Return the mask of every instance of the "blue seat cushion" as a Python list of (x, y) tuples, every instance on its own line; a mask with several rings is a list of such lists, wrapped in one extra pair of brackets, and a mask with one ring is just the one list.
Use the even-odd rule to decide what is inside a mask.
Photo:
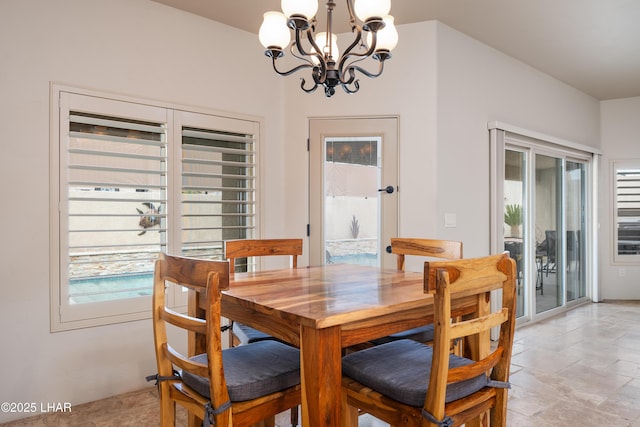
[(269, 335), (258, 330), (238, 322), (234, 322), (233, 325), (232, 330), (234, 334), (239, 340), (241, 345), (258, 342), (265, 340), (274, 340), (275, 338)]
[(378, 345), (403, 339), (409, 339), (420, 342), (429, 342), (433, 341), (434, 333), (434, 324), (422, 326), (404, 331), (386, 336), (384, 337), (370, 341), (376, 345)]
[[(342, 363), (343, 374), (380, 393), (402, 403), (416, 407), (422, 407), (425, 402), (433, 356), (432, 347), (412, 340), (399, 340), (349, 354), (343, 358)], [(485, 387), (488, 383), (488, 378), (484, 373), (474, 378), (448, 385), (445, 399), (447, 403), (467, 396)], [(449, 368), (462, 366), (473, 363), (470, 359), (450, 355)]]
[[(250, 400), (292, 387), (300, 383), (300, 354), (298, 349), (275, 341), (261, 341), (256, 343), (223, 350), (222, 354), (225, 377), (231, 402)], [(194, 374), (183, 370), (182, 377), (184, 383), (192, 388), (203, 396), (210, 397), (209, 379)], [(207, 354), (200, 354), (190, 359), (202, 363), (207, 363)]]

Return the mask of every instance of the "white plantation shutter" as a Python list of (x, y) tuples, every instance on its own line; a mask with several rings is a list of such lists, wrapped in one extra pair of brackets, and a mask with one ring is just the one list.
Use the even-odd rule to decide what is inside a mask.
[[(256, 223), (256, 165), (255, 142), (259, 127), (256, 121), (192, 113), (166, 107), (60, 90), (56, 145), (51, 145), (58, 155), (52, 159), (52, 175), (56, 184), (52, 188), (52, 208), (56, 213), (52, 236), (56, 263), (52, 270), (52, 329), (61, 330), (149, 317), (154, 264), (160, 252), (212, 259), (223, 259), (223, 240), (253, 237)], [(174, 306), (186, 305), (185, 293), (175, 288), (168, 303)]]
[(59, 226), (60, 233), (59, 318), (60, 323), (82, 321), (88, 318), (103, 318), (147, 312), (151, 293), (154, 262), (159, 252), (166, 250), (167, 162), (167, 114), (165, 109), (69, 93), (61, 93), (60, 99)]
[(194, 256), (211, 259), (223, 259), (224, 253), (223, 240), (250, 238), (255, 237), (256, 221), (256, 156), (255, 141), (258, 130), (257, 123), (249, 121), (207, 116), (193, 113), (181, 112), (176, 114), (176, 124), (180, 126), (181, 146), (181, 201), (180, 205), (182, 253), (187, 256)]
[[(153, 262), (165, 244), (167, 190), (166, 179), (166, 141), (164, 125), (132, 123), (124, 120), (71, 113), (70, 124), (67, 171), (69, 238), (70, 257), (81, 257), (87, 254), (113, 253), (144, 254), (145, 265), (134, 268), (146, 273), (153, 270)], [(84, 262), (71, 259), (70, 264), (70, 277), (82, 277), (91, 271)], [(109, 266), (116, 261), (101, 261), (105, 266), (101, 274), (117, 273)]]
[(616, 254), (620, 261), (626, 258), (640, 256), (640, 168), (629, 166), (621, 165), (615, 168), (616, 192), (616, 221), (617, 229), (615, 234), (617, 238), (617, 249)]

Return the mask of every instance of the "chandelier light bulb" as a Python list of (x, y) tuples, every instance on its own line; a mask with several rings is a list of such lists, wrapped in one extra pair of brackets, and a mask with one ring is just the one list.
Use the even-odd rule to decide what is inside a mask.
[(391, 6), (391, 0), (355, 0), (354, 7), (354, 11), (357, 17), (363, 22), (365, 22), (369, 19), (375, 17), (380, 18), (389, 14)]
[(319, 32), (315, 37), (316, 44), (322, 49), (323, 56), (328, 57), (330, 52), (333, 58), (336, 59), (339, 57), (339, 51), (337, 43), (337, 34), (331, 34), (331, 45), (330, 49), (327, 40), (327, 32)]
[[(398, 34), (394, 24), (394, 16), (387, 15), (383, 17), (383, 22), (385, 23), (385, 27), (377, 31), (377, 39), (375, 49), (376, 51), (385, 50), (389, 52), (395, 48), (398, 42)], [(372, 33), (368, 31), (367, 36), (367, 45), (371, 47), (372, 39)]]
[(281, 7), (284, 14), (286, 16), (289, 18), (294, 15), (300, 16), (304, 16), (308, 20), (312, 19), (315, 16), (318, 9), (318, 0), (281, 0)]
[(288, 46), (291, 39), (291, 34), (287, 25), (287, 17), (281, 12), (270, 11), (263, 14), (264, 19), (259, 31), (259, 39), (262, 45), (267, 49), (275, 47), (282, 49)]
[[(315, 41), (318, 46), (321, 50), (321, 55), (325, 58), (329, 58), (329, 47), (327, 43), (327, 39), (326, 32), (320, 32), (315, 35)], [(331, 56), (335, 61), (339, 56), (339, 51), (337, 43), (337, 34), (331, 34)], [(319, 63), (318, 59), (314, 56), (311, 57), (312, 62), (317, 65)]]

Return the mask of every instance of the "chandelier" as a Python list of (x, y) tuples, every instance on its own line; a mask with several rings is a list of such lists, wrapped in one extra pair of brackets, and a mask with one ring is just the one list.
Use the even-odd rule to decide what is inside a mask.
[[(372, 79), (382, 74), (385, 60), (391, 57), (391, 50), (397, 45), (398, 35), (393, 22), (394, 18), (389, 15), (391, 0), (345, 0), (348, 9), (351, 32), (355, 34), (354, 39), (341, 56), (338, 48), (337, 37), (332, 30), (332, 19), (336, 1), (326, 1), (327, 16), (326, 31), (316, 33), (318, 0), (281, 0), (282, 12), (269, 11), (264, 14), (264, 20), (259, 31), (260, 42), (266, 48), (265, 55), (271, 58), (274, 70), (280, 75), (287, 76), (306, 69), (310, 70), (313, 83), (307, 86), (305, 78), (301, 78), (301, 89), (308, 93), (314, 92), (319, 86), (323, 86), (326, 97), (330, 97), (335, 94), (335, 87), (340, 86), (348, 93), (356, 93), (359, 89), (358, 72)], [(278, 60), (284, 57), (287, 47), (292, 56), (303, 62), (286, 71), (278, 69)], [(361, 61), (370, 58), (378, 62), (377, 71), (372, 72), (360, 66)], [(294, 40), (291, 42), (291, 29), (294, 33)]]

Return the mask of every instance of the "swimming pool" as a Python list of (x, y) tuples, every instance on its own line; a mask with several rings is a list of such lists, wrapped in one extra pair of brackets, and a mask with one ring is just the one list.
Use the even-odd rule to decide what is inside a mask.
[(70, 279), (69, 284), (69, 299), (72, 304), (106, 301), (113, 300), (149, 296), (152, 294), (153, 281), (153, 272), (138, 273), (104, 276)]

